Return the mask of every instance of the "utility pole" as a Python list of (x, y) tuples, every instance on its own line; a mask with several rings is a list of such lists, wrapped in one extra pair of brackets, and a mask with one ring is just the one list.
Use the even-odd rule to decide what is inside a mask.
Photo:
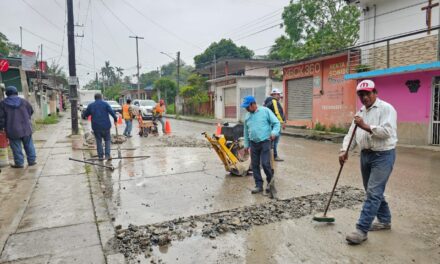
[(143, 37), (135, 36), (129, 36), (129, 38), (135, 38), (136, 40), (136, 48), (137, 64), (137, 91), (138, 99), (142, 99), (140, 97), (140, 83), (139, 68), (140, 70), (139, 64), (139, 60), (138, 43), (138, 39), (144, 39)]
[(73, 0), (67, 0), (67, 10), (68, 22), (67, 20), (68, 48), (69, 78), (69, 94), (71, 105), (71, 123), (72, 135), (77, 135), (79, 131), (78, 130), (78, 116), (77, 103), (78, 99), (77, 92), (77, 88), (78, 80), (76, 74), (75, 48), (74, 36), (74, 25), (73, 4)]
[(23, 50), (22, 37), (22, 26), (20, 26), (20, 49)]
[(95, 72), (96, 76), (95, 77), (95, 89), (98, 90), (99, 89), (98, 76), (98, 72)]
[(176, 111), (177, 107), (177, 101), (176, 99), (179, 93), (180, 89), (180, 51), (178, 51), (177, 54), (177, 90), (175, 98), (174, 107), (174, 111), (176, 115), (177, 113)]
[[(157, 93), (158, 99), (160, 102), (161, 97), (161, 93), (159, 88), (157, 88)], [(161, 71), (160, 67), (157, 67), (158, 74), (159, 76), (159, 80), (161, 77)]]

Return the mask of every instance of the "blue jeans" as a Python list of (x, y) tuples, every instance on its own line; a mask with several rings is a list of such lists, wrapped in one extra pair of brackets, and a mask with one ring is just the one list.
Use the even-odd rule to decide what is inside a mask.
[(10, 139), (9, 137), (10, 146), (12, 150), (14, 159), (15, 165), (19, 166), (23, 166), (24, 164), (24, 157), (22, 151), (22, 144), (23, 144), (27, 159), (29, 165), (30, 164), (35, 163), (36, 159), (36, 153), (32, 138), (32, 135), (17, 139)]
[(364, 188), (367, 196), (362, 209), (360, 217), (357, 224), (357, 228), (366, 233), (367, 233), (375, 217), (377, 217), (379, 222), (384, 223), (391, 223), (391, 213), (388, 204), (385, 200), (384, 193), (386, 185), (393, 168), (396, 156), (394, 149), (386, 151), (367, 151), (363, 150), (361, 153), (361, 170)]
[(102, 158), (104, 157), (103, 153), (102, 140), (103, 138), (105, 142), (105, 157), (108, 158), (110, 157), (110, 148), (111, 142), (110, 129), (106, 130), (99, 130), (93, 131), (95, 136), (97, 148), (98, 158)]
[(125, 120), (126, 127), (125, 128), (123, 135), (127, 136), (131, 136), (132, 126), (133, 121), (131, 120)]
[(281, 134), (277, 136), (273, 142), (273, 148), (274, 154), (274, 158), (278, 157), (277, 149)]
[(271, 140), (266, 140), (261, 142), (256, 143), (252, 141), (250, 142), (251, 158), (251, 165), (256, 187), (262, 189), (263, 187), (263, 180), (261, 175), (260, 166), (260, 159), (262, 164), (263, 169), (266, 175), (267, 180), (268, 184), (271, 180), (273, 175), (271, 166), (270, 162), (271, 156)]
[(161, 116), (163, 117), (159, 117), (157, 120), (161, 123), (163, 133), (165, 134), (166, 133), (165, 128), (165, 117)]

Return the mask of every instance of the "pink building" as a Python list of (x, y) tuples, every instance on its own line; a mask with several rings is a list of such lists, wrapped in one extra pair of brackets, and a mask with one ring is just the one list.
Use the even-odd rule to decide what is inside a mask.
[[(429, 7), (429, 1), (416, 4), (411, 0), (390, 0), (386, 1), (372, 0), (348, 1), (358, 6), (362, 12), (360, 23), (360, 39), (357, 47), (348, 51), (348, 73), (343, 77), (347, 80), (356, 80), (371, 79), (376, 83), (379, 98), (391, 103), (397, 111), (398, 117), (398, 139), (401, 144), (440, 146), (440, 67), (439, 38), (440, 26), (438, 26), (440, 8), (433, 6)], [(361, 104), (358, 100), (357, 107)]]

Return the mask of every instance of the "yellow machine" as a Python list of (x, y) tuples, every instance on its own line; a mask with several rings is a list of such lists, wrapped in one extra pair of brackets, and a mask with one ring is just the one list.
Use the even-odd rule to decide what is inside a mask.
[(206, 132), (202, 133), (205, 137), (210, 143), (223, 163), (226, 171), (227, 171), (234, 175), (241, 176), (246, 176), (248, 172), (250, 164), (250, 160), (249, 155), (244, 154), (244, 150), (239, 141), (232, 142), (227, 140), (224, 135), (215, 136), (217, 135), (209, 136)]

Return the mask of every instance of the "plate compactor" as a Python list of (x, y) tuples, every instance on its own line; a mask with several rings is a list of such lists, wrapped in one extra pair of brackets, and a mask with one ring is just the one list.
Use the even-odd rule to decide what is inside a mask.
[(215, 151), (224, 165), (226, 171), (233, 175), (242, 176), (246, 176), (248, 173), (251, 161), (248, 153), (245, 153), (244, 146), (244, 140), (243, 136), (244, 132), (242, 124), (231, 124), (225, 123), (221, 129), (221, 134), (209, 136), (206, 132), (202, 133), (212, 146)]

